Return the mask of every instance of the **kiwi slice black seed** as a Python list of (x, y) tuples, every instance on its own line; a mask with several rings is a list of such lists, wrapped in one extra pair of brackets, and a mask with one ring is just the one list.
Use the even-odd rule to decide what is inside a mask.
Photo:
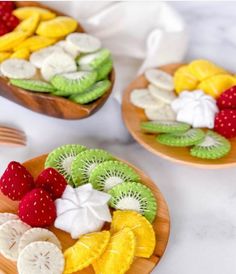
[(115, 186), (124, 182), (128, 182), (132, 181), (136, 182), (140, 182), (140, 178), (139, 176), (131, 167), (124, 163), (117, 161), (106, 161), (106, 162), (99, 164), (91, 173), (89, 179), (89, 183), (91, 183), (95, 189), (99, 190), (100, 191), (107, 191)]
[(155, 218), (157, 211), (157, 205), (156, 200), (151, 190), (143, 184), (134, 182), (129, 182), (127, 183), (123, 183), (118, 185), (114, 187), (110, 190), (108, 192), (112, 197), (109, 202), (110, 206), (116, 209), (123, 210), (133, 210), (138, 212), (147, 218), (148, 221), (153, 222)]
[(171, 133), (184, 132), (190, 129), (190, 125), (186, 123), (174, 121), (162, 120), (160, 121), (154, 121), (142, 122), (141, 125), (141, 129), (146, 132), (149, 133)]
[(71, 171), (71, 166), (73, 161), (79, 153), (86, 150), (86, 147), (81, 145), (73, 144), (69, 144), (57, 148), (50, 153), (47, 158), (45, 164), (45, 168), (51, 167), (56, 169), (60, 174), (62, 174), (69, 184), (73, 185), (73, 181)]
[(106, 78), (109, 74), (111, 71), (113, 67), (113, 62), (111, 58), (108, 58), (106, 61), (97, 68), (97, 81), (100, 81), (106, 79)]
[(21, 79), (10, 79), (10, 83), (15, 86), (22, 88), (26, 90), (37, 92), (43, 92), (47, 93), (56, 91), (55, 90), (55, 87), (49, 83), (39, 80)]
[(229, 153), (231, 148), (231, 143), (224, 137), (214, 132), (209, 130), (206, 134), (203, 140), (192, 148), (191, 147), (190, 153), (192, 156), (204, 159), (218, 159), (223, 157)]
[(76, 186), (88, 183), (89, 179), (89, 177), (91, 173), (97, 165), (103, 162), (114, 159), (113, 158), (113, 156), (109, 153), (101, 149), (90, 149), (81, 153), (76, 157), (72, 163), (71, 170), (71, 172), (74, 184)]

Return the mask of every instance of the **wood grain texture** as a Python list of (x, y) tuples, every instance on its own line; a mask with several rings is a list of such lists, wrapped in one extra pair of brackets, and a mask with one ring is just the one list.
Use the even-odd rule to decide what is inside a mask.
[[(130, 274), (146, 274), (150, 273), (155, 267), (158, 263), (163, 255), (167, 245), (169, 237), (170, 229), (170, 221), (168, 209), (166, 202), (160, 191), (155, 184), (151, 179), (140, 170), (128, 163), (132, 167), (137, 171), (141, 178), (144, 184), (148, 186), (153, 192), (156, 198), (158, 206), (158, 213), (156, 218), (153, 224), (156, 235), (157, 243), (154, 253), (149, 259), (139, 258), (135, 258), (135, 259), (130, 269), (127, 273)], [(28, 161), (23, 164), (36, 179), (37, 175), (44, 169), (44, 165), (47, 155), (43, 155)], [(11, 212), (16, 213), (17, 211), (18, 203), (10, 200), (6, 197), (0, 194), (0, 212)], [(54, 232), (60, 240), (62, 244), (63, 250), (69, 247), (75, 243), (71, 238), (69, 234), (55, 228), (51, 226), (50, 230)], [(0, 255), (0, 268), (7, 274), (17, 274), (16, 264), (6, 259)], [(94, 274), (92, 267), (88, 267), (82, 271), (76, 272), (76, 274)]]
[[(231, 152), (226, 156), (220, 159), (216, 160), (206, 160), (190, 156), (189, 148), (172, 147), (163, 145), (159, 143), (155, 140), (156, 135), (152, 134), (145, 134), (141, 131), (140, 127), (140, 123), (147, 120), (144, 110), (133, 105), (130, 100), (130, 95), (133, 89), (145, 88), (148, 86), (148, 82), (143, 74), (136, 79), (128, 86), (124, 92), (122, 104), (122, 111), (123, 119), (129, 132), (138, 143), (148, 150), (157, 155), (164, 158), (180, 163), (186, 164), (197, 167), (206, 168), (223, 168), (227, 167), (236, 166), (236, 138), (230, 140), (232, 145)], [(159, 68), (168, 73), (173, 75), (176, 69), (182, 65), (180, 64), (171, 64)]]
[[(109, 97), (112, 91), (114, 83), (115, 78), (115, 74), (114, 70), (109, 74), (109, 78), (112, 84), (111, 88), (99, 99), (89, 104), (83, 105), (77, 104), (65, 98), (55, 96), (47, 94), (32, 92), (10, 85), (8, 79), (0, 77), (0, 95), (22, 106), (31, 110), (45, 115), (63, 119), (76, 120), (80, 119), (85, 118), (93, 114), (97, 111), (102, 107)], [(20, 1), (16, 2), (17, 7), (31, 6), (35, 6), (49, 8), (36, 2)], [(77, 30), (79, 32), (85, 32), (79, 23)], [(64, 15), (54, 10), (53, 11), (59, 15)]]

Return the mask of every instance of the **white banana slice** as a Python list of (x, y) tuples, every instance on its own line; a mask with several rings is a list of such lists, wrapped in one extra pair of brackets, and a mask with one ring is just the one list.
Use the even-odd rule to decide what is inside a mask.
[(50, 81), (53, 77), (54, 76), (58, 74), (70, 72), (74, 72), (78, 69), (77, 68), (76, 64), (73, 58), (69, 55), (65, 53), (61, 52), (56, 52), (52, 54), (44, 61), (44, 62), (41, 69), (41, 73), (43, 77), (46, 81)]
[(152, 108), (156, 108), (161, 106), (162, 104), (163, 106), (163, 102), (154, 98), (150, 93), (148, 89), (134, 89), (131, 94), (130, 96), (130, 100), (132, 104), (138, 107), (143, 108), (148, 108), (146, 107)]
[(16, 214), (8, 213), (0, 213), (0, 225), (1, 225), (7, 222), (8, 221), (14, 220), (18, 220), (19, 219), (17, 215)]
[(30, 57), (30, 61), (34, 66), (38, 68), (42, 68), (42, 66), (45, 60), (52, 54), (56, 52), (63, 52), (63, 49), (61, 47), (57, 46), (49, 46), (51, 47), (47, 47), (40, 50), (32, 53)]
[(163, 101), (163, 102), (168, 104), (172, 102), (172, 101), (176, 99), (176, 96), (173, 91), (168, 91), (157, 87), (151, 84), (148, 87), (148, 89), (151, 95), (156, 99)]
[(18, 252), (18, 248), (20, 239), (25, 232), (30, 229), (30, 226), (19, 220), (12, 220), (7, 222), (0, 226), (0, 253), (5, 257), (11, 260), (16, 261), (18, 257), (19, 253)]
[(163, 106), (158, 108), (147, 108), (145, 109), (145, 113), (148, 119), (151, 120), (161, 120), (176, 121), (176, 116), (175, 112), (174, 112), (169, 104), (163, 104)]
[(55, 234), (50, 231), (46, 229), (40, 228), (31, 228), (24, 233), (20, 240), (18, 250), (19, 248), (19, 252), (23, 250), (27, 245), (33, 242), (42, 241), (50, 242), (54, 244), (60, 249), (61, 249), (61, 245), (59, 240), (58, 239), (55, 235)]
[(55, 244), (49, 242), (37, 241), (39, 242), (34, 242), (26, 246), (20, 253), (17, 264), (18, 273), (21, 274), (62, 274), (64, 270), (64, 257), (61, 251)]
[(64, 52), (70, 55), (74, 58), (77, 58), (75, 57), (79, 56), (80, 52), (77, 47), (72, 44), (71, 42), (65, 40), (61, 41), (60, 41), (54, 45), (60, 47)]
[(159, 88), (164, 89), (169, 91), (173, 91), (174, 90), (174, 86), (173, 77), (167, 73), (161, 70), (155, 69), (149, 69), (145, 71), (145, 76), (149, 82)]
[(1, 63), (1, 71), (3, 75), (9, 78), (18, 79), (31, 79), (36, 73), (36, 69), (34, 65), (27, 61), (22, 59), (7, 59)]
[(100, 49), (101, 47), (101, 41), (95, 37), (84, 33), (72, 33), (67, 36), (66, 41), (68, 41), (72, 43), (80, 52), (87, 53), (91, 53), (96, 51)]

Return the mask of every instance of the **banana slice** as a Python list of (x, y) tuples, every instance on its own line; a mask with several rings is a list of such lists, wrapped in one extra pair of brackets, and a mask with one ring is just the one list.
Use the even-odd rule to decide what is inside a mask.
[(145, 72), (145, 76), (149, 82), (159, 88), (164, 89), (169, 91), (173, 91), (174, 90), (174, 86), (173, 77), (167, 73), (161, 70), (155, 69), (149, 69)]
[(43, 63), (41, 70), (41, 73), (43, 77), (46, 81), (50, 81), (56, 74), (58, 74), (70, 72), (75, 72), (77, 69), (76, 63), (73, 58), (69, 55), (65, 53), (59, 52), (55, 52), (49, 56)]
[(176, 116), (175, 112), (174, 112), (169, 104), (164, 104), (160, 107), (156, 108), (146, 108), (145, 110), (145, 114), (149, 120), (161, 120), (172, 121), (176, 121)]
[(101, 41), (95, 37), (84, 33), (72, 33), (67, 36), (66, 40), (70, 42), (80, 51), (84, 53), (91, 53), (96, 51), (100, 49), (101, 47)]
[(16, 214), (8, 213), (0, 213), (0, 225), (1, 225), (7, 222), (8, 221), (14, 220), (18, 220), (19, 219), (17, 215)]
[(11, 260), (16, 261), (19, 255), (18, 250), (19, 242), (21, 237), (26, 231), (30, 229), (30, 226), (19, 220), (12, 220), (5, 223), (0, 226), (0, 251), (3, 256)]
[(71, 42), (63, 40), (64, 41), (60, 41), (54, 45), (60, 47), (60, 48), (65, 51), (64, 52), (70, 55), (74, 58), (77, 58), (75, 57), (79, 56), (80, 52), (77, 47), (72, 44)]
[(176, 96), (173, 91), (168, 91), (157, 87), (151, 84), (148, 87), (148, 89), (150, 93), (154, 98), (164, 102), (165, 103), (169, 104), (170, 103), (175, 99), (176, 99)]
[(162, 101), (155, 98), (150, 94), (149, 90), (145, 89), (134, 89), (131, 94), (130, 96), (130, 100), (132, 104), (138, 107), (143, 108), (157, 108), (163, 105), (163, 103)]
[(9, 78), (18, 79), (31, 79), (36, 73), (36, 68), (29, 62), (25, 60), (21, 59), (13, 58), (14, 59), (9, 59), (4, 61), (1, 65), (1, 71), (3, 75)]
[(54, 244), (60, 249), (62, 248), (59, 240), (58, 239), (55, 235), (55, 234), (50, 231), (46, 229), (40, 228), (31, 228), (24, 233), (20, 240), (18, 250), (19, 248), (19, 252), (20, 252), (28, 245), (33, 242), (42, 241), (50, 242)]
[(21, 274), (62, 274), (64, 270), (64, 257), (61, 251), (55, 244), (48, 242), (39, 241), (31, 243), (24, 248), (20, 253), (19, 258), (17, 264), (18, 273)]

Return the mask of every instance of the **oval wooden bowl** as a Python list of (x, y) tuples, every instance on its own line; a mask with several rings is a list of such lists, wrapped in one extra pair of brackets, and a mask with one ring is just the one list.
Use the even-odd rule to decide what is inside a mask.
[[(164, 253), (168, 242), (170, 230), (170, 221), (168, 209), (166, 202), (160, 191), (152, 180), (140, 170), (128, 163), (132, 167), (134, 168), (141, 177), (143, 183), (149, 187), (153, 192), (155, 196), (158, 205), (158, 209), (157, 216), (153, 224), (156, 235), (157, 244), (153, 255), (149, 259), (141, 258), (136, 258), (132, 265), (130, 269), (127, 273), (130, 274), (146, 274), (150, 273), (159, 262)], [(43, 155), (28, 161), (23, 164), (36, 179), (40, 172), (44, 169), (44, 165), (47, 155)], [(18, 206), (18, 202), (14, 202), (9, 199), (4, 195), (0, 194), (0, 212), (11, 212), (16, 213)], [(57, 229), (53, 227), (51, 229), (57, 236), (60, 240), (62, 244), (63, 250), (64, 250), (74, 244), (76, 240), (72, 240), (69, 234)], [(0, 268), (7, 274), (17, 274), (16, 264), (12, 262), (0, 255)], [(92, 267), (88, 267), (82, 271), (76, 272), (78, 274), (94, 274)]]
[[(230, 140), (232, 145), (232, 149), (228, 155), (220, 159), (216, 160), (207, 160), (196, 158), (191, 156), (189, 152), (189, 148), (185, 148), (171, 147), (163, 145), (159, 143), (155, 140), (156, 135), (152, 134), (145, 134), (141, 131), (140, 127), (140, 123), (147, 120), (144, 110), (133, 105), (130, 101), (130, 95), (133, 89), (145, 88), (148, 86), (148, 82), (143, 74), (136, 79), (128, 86), (124, 92), (122, 104), (122, 112), (123, 118), (127, 128), (136, 141), (140, 144), (145, 148), (155, 154), (164, 158), (180, 163), (182, 163), (197, 167), (208, 168), (222, 168), (234, 166), (236, 165), (236, 138)], [(172, 75), (182, 64), (170, 64), (159, 68)]]
[[(102, 107), (109, 97), (112, 91), (114, 83), (115, 77), (114, 68), (109, 77), (112, 84), (111, 88), (99, 99), (89, 104), (83, 105), (77, 104), (65, 98), (46, 94), (27, 91), (23, 89), (10, 85), (8, 79), (0, 77), (0, 95), (22, 106), (31, 110), (45, 115), (63, 119), (73, 120), (82, 119), (87, 117), (93, 114), (97, 111)], [(44, 7), (50, 10), (53, 10), (47, 7), (36, 2), (21, 1), (17, 1), (16, 4), (17, 7), (31, 6)], [(77, 32), (84, 32), (83, 28), (78, 24)], [(64, 15), (54, 10), (52, 11), (59, 15)]]

